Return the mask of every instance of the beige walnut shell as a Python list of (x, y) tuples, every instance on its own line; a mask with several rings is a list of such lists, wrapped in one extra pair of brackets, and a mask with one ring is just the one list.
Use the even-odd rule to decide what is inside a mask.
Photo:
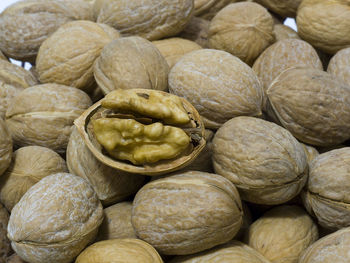
[(76, 128), (74, 128), (70, 137), (67, 149), (66, 158), (69, 171), (73, 174), (81, 177), (87, 180), (93, 187), (98, 197), (103, 205), (113, 204), (113, 203), (118, 202), (135, 193), (141, 187), (145, 180), (145, 176), (132, 174), (120, 171), (110, 167), (104, 164), (97, 159), (95, 157), (88, 148)]
[(209, 27), (210, 21), (205, 19), (193, 16), (188, 23), (184, 29), (179, 35), (182, 38), (194, 41), (198, 44), (203, 48), (207, 48), (209, 47), (208, 38)]
[(93, 241), (96, 236), (98, 228), (103, 219), (103, 211), (102, 206), (93, 189), (87, 181), (71, 174), (63, 173), (59, 173), (46, 177), (30, 188), (13, 209), (9, 220), (8, 229), (8, 236), (11, 241), (12, 247), (19, 256), (30, 263), (69, 263), (80, 253), (89, 242)]
[(5, 118), (5, 114), (9, 104), (12, 99), (21, 91), (25, 88), (39, 84), (37, 80), (32, 73), (19, 66), (4, 60), (0, 60), (0, 117)]
[(296, 31), (290, 27), (282, 24), (275, 24), (274, 27), (273, 31), (275, 38), (276, 42), (281, 40), (288, 39), (300, 39), (300, 38)]
[(275, 41), (273, 32), (274, 22), (272, 17), (264, 7), (252, 2), (242, 2), (240, 3), (234, 3), (227, 6), (218, 12), (214, 18), (210, 21), (209, 36), (209, 47), (226, 51), (236, 56), (246, 63), (252, 65), (261, 52)]
[(236, 117), (225, 123), (216, 133), (213, 140), (213, 163), (215, 172), (227, 178), (236, 185), (241, 195), (242, 199), (253, 203), (269, 205), (285, 203), (297, 195), (305, 184), (307, 179), (307, 159), (304, 150), (298, 141), (285, 129), (273, 123), (261, 119), (250, 117)]
[(8, 61), (8, 60), (4, 54), (0, 51), (0, 59), (3, 60)]
[(29, 0), (25, 1), (18, 1), (7, 8), (1, 13), (0, 20), (0, 49), (9, 57), (30, 62), (34, 62), (39, 48), (43, 41), (60, 26), (75, 19), (74, 13), (64, 3), (53, 0)]
[(9, 167), (0, 178), (0, 200), (10, 212), (14, 206), (29, 189), (32, 186), (38, 182), (43, 178), (52, 174), (63, 172), (68, 172), (65, 160), (58, 154), (52, 150), (41, 146), (29, 146), (20, 148), (13, 153), (12, 161)]
[(167, 39), (159, 40), (151, 42), (159, 49), (159, 50), (162, 55), (166, 60), (169, 66), (169, 68), (171, 68), (179, 61), (182, 56), (192, 51), (202, 49), (202, 47), (196, 43), (192, 41), (180, 38), (169, 38)]
[(302, 253), (313, 243), (318, 239), (318, 231), (317, 226), (306, 212), (301, 207), (297, 206), (283, 205), (274, 208), (270, 210), (252, 224), (247, 232), (246, 239), (247, 244), (259, 252), (273, 263), (297, 263)]
[(239, 230), (242, 223), (242, 207), (239, 195), (234, 185), (220, 175), (194, 171), (177, 174), (150, 182), (140, 189), (136, 195), (133, 202), (132, 217), (132, 224), (138, 237), (154, 246), (161, 253), (167, 255), (182, 255), (191, 254), (205, 250), (226, 242), (232, 239)]
[(169, 70), (168, 64), (157, 48), (149, 41), (140, 37), (127, 37), (123, 38), (120, 38), (113, 41), (104, 47), (99, 58), (96, 61), (94, 65), (94, 76), (97, 83), (105, 94), (106, 94), (115, 89), (129, 89), (140, 88), (160, 90), (167, 90), (167, 81)]
[(3, 263), (7, 262), (6, 260), (9, 255), (10, 255), (11, 249), (11, 245), (9, 240), (7, 237), (7, 229), (9, 218), (9, 214), (3, 205), (0, 202), (0, 262)]
[(350, 261), (349, 249), (350, 239), (350, 228), (344, 228), (322, 238), (317, 241), (306, 250), (300, 259), (299, 263), (347, 263)]
[(185, 256), (177, 256), (168, 263), (199, 263), (203, 262), (210, 263), (218, 263), (216, 262), (225, 263), (271, 263), (257, 251), (247, 245), (235, 240), (233, 240), (225, 244), (211, 249), (206, 251), (191, 255)]
[(342, 49), (335, 54), (330, 60), (328, 65), (327, 72), (341, 80), (348, 84), (350, 83), (350, 48), (344, 48), (346, 49)]
[(7, 259), (6, 263), (27, 263), (21, 259), (15, 252), (14, 254), (13, 254), (9, 257)]
[(60, 27), (41, 44), (36, 60), (36, 67), (41, 83), (55, 83), (75, 87), (83, 90), (87, 92), (95, 87), (95, 83), (93, 73), (93, 62), (99, 57), (103, 47), (113, 40), (119, 37), (119, 33), (113, 28), (104, 24), (98, 24), (91, 21), (75, 21), (64, 24)]
[(344, 148), (333, 150), (319, 155), (311, 162), (308, 182), (304, 199), (306, 206), (311, 213), (316, 216), (320, 225), (326, 228), (333, 229), (338, 229), (350, 226), (350, 208), (349, 187), (350, 175), (348, 171), (350, 168), (349, 162), (350, 158), (350, 147), (344, 147)]
[(350, 126), (350, 86), (344, 83), (326, 72), (311, 68), (296, 67), (288, 69), (281, 73), (272, 83), (267, 91), (268, 101), (267, 109), (269, 116), (276, 116), (281, 125), (291, 132), (298, 140), (311, 145), (320, 146), (330, 146), (339, 144), (350, 138), (349, 130)]
[(69, 0), (57, 0), (63, 3), (64, 5), (68, 7), (68, 8), (73, 14), (76, 20), (89, 20), (94, 21), (93, 11), (93, 7), (92, 3), (88, 3), (90, 2), (86, 0), (73, 0), (75, 1)]
[(130, 238), (123, 239), (115, 239), (102, 241), (95, 243), (84, 250), (78, 257), (74, 263), (99, 263), (122, 262), (131, 262), (154, 263), (163, 263), (162, 259), (156, 250), (150, 245), (142, 240)]
[(277, 42), (269, 47), (258, 57), (253, 66), (253, 70), (255, 71), (262, 83), (265, 94), (264, 102), (263, 107), (266, 111), (266, 92), (273, 80), (281, 73), (285, 70), (292, 67), (299, 66), (303, 66), (317, 69), (322, 70), (322, 65), (321, 61), (318, 56), (316, 51), (311, 45), (306, 42), (302, 40), (294, 39), (286, 39)]
[(0, 176), (2, 175), (9, 166), (11, 162), (13, 150), (13, 142), (11, 138), (11, 135), (4, 120), (0, 117)]
[(264, 6), (268, 9), (277, 14), (283, 17), (295, 17), (297, 12), (297, 10), (302, 0), (256, 0), (254, 1)]
[(239, 59), (224, 51), (209, 49), (202, 49), (184, 55), (176, 65), (171, 70), (169, 76), (169, 92), (185, 98), (197, 109), (203, 120), (206, 128), (217, 129), (225, 122), (234, 117), (243, 115), (252, 116), (261, 116), (262, 88), (258, 79), (253, 70)]
[(107, 240), (121, 238), (137, 238), (131, 222), (132, 206), (132, 202), (122, 202), (115, 204), (104, 209), (104, 219), (99, 229), (97, 240)]
[(232, 3), (239, 2), (239, 0), (194, 0), (194, 15), (197, 16), (202, 17), (206, 19), (211, 20), (216, 14), (219, 11), (227, 5)]
[(78, 117), (91, 105), (91, 101), (87, 94), (82, 91), (75, 88), (56, 84), (43, 84), (28, 88), (20, 92), (11, 102), (6, 113), (6, 122), (15, 144), (19, 146), (24, 146), (35, 145), (47, 147), (61, 153), (65, 151), (67, 146), (70, 134), (72, 130), (73, 121)]
[(124, 36), (138, 35), (149, 40), (155, 40), (173, 36), (182, 31), (191, 17), (193, 10), (193, 0), (175, 0), (171, 1), (165, 0), (146, 0), (142, 1), (136, 0), (97, 0), (94, 7), (98, 9), (97, 22), (110, 25), (118, 30)]
[(339, 50), (345, 48), (350, 47), (350, 2), (347, 0), (304, 0), (300, 5), (297, 14), (296, 23), (297, 21), (298, 32), (299, 36), (314, 46), (327, 53), (334, 54)]
[(300, 143), (302, 146), (306, 154), (307, 159), (309, 164), (319, 155), (319, 153), (317, 149), (311, 146), (301, 143)]

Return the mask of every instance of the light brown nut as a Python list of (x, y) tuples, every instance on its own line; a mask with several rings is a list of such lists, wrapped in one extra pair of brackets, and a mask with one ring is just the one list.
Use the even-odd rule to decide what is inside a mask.
[(115, 39), (119, 37), (119, 33), (114, 29), (104, 24), (99, 24), (89, 21), (75, 21), (64, 24), (60, 27), (49, 37), (41, 44), (36, 61), (36, 67), (41, 83), (55, 83), (75, 87), (83, 90), (87, 92), (93, 89), (96, 85), (93, 74), (93, 62), (99, 57), (103, 47)]
[(109, 205), (118, 202), (135, 193), (141, 187), (145, 180), (145, 176), (126, 173), (112, 168), (97, 160), (85, 144), (83, 139), (75, 127), (74, 128), (69, 140), (66, 157), (68, 169), (73, 174), (81, 177), (90, 182), (103, 205)]
[(180, 38), (169, 38), (167, 39), (159, 40), (151, 42), (159, 49), (159, 50), (162, 55), (166, 60), (169, 66), (169, 68), (171, 68), (179, 61), (182, 56), (192, 51), (202, 49), (202, 47), (196, 43), (192, 41)]
[(94, 65), (94, 75), (97, 83), (105, 94), (106, 94), (115, 89), (129, 89), (140, 88), (160, 90), (167, 90), (167, 81), (169, 70), (168, 64), (157, 48), (149, 41), (140, 37), (126, 37), (124, 38), (120, 38), (113, 41), (104, 47), (99, 58), (96, 61)]
[(296, 31), (290, 27), (282, 24), (275, 24), (274, 27), (273, 31), (275, 38), (276, 42), (281, 40), (288, 39), (300, 39), (300, 38)]
[(103, 219), (103, 211), (102, 206), (93, 189), (88, 182), (81, 178), (68, 173), (59, 173), (46, 177), (30, 188), (13, 209), (9, 220), (8, 229), (8, 236), (11, 241), (12, 247), (19, 256), (30, 263), (69, 263), (80, 253), (89, 242), (93, 241), (96, 236), (98, 228)]
[(304, 196), (304, 201), (310, 212), (316, 216), (320, 225), (330, 229), (341, 229), (339, 228), (350, 226), (350, 208), (349, 187), (350, 175), (348, 171), (350, 168), (349, 162), (350, 158), (350, 147), (345, 147), (343, 148), (334, 150), (321, 154), (312, 161), (310, 165), (310, 169), (306, 192)]
[(0, 59), (3, 60), (8, 61), (8, 60), (5, 56), (1, 51), (0, 49)]
[(303, 0), (254, 0), (257, 2), (273, 12), (283, 17), (295, 17), (297, 12), (298, 7), (302, 1)]
[(350, 228), (344, 228), (326, 236), (322, 238), (317, 241), (306, 250), (300, 259), (299, 263), (347, 263), (350, 261), (349, 249), (350, 237)]
[(95, 4), (95, 8), (99, 9), (97, 20), (98, 23), (104, 23), (112, 26), (118, 30), (124, 36), (138, 35), (149, 40), (155, 40), (176, 35), (177, 33), (181, 32), (191, 17), (193, 10), (193, 0), (175, 0), (171, 1), (165, 0), (146, 0), (142, 1), (136, 0), (98, 0)]
[(69, 0), (58, 0), (68, 7), (68, 8), (73, 14), (76, 20), (89, 20), (93, 21), (95, 20), (93, 16), (93, 4), (86, 0), (73, 0), (75, 1)]
[(348, 84), (350, 83), (350, 48), (346, 48), (339, 51), (333, 56), (329, 62), (327, 70), (327, 72)]
[(296, 138), (305, 143), (317, 146), (330, 146), (339, 144), (350, 138), (349, 130), (350, 126), (350, 87), (336, 78), (329, 74), (320, 70), (309, 68), (297, 67), (288, 69), (280, 74), (272, 83), (267, 91), (268, 100), (267, 111), (269, 115), (276, 116), (281, 125), (290, 131)]
[(64, 152), (66, 149), (74, 120), (78, 117), (91, 105), (91, 101), (87, 94), (82, 91), (75, 88), (56, 84), (43, 84), (28, 88), (20, 92), (11, 102), (6, 113), (6, 122), (15, 144), (19, 146), (37, 145), (46, 147), (54, 150), (60, 153)]
[(6, 124), (2, 118), (0, 118), (0, 176), (3, 174), (10, 164), (11, 163), (13, 143), (11, 136)]
[(346, 0), (304, 0), (300, 5), (298, 10), (296, 19), (297, 23), (299, 36), (314, 46), (330, 54), (334, 54), (339, 50), (350, 46), (350, 2)]
[(266, 48), (274, 42), (274, 36), (273, 32), (274, 22), (272, 17), (266, 9), (258, 4), (249, 2), (244, 2), (240, 3), (234, 3), (227, 6), (218, 12), (216, 16), (210, 21), (209, 36), (209, 47), (226, 51), (238, 57), (247, 64), (252, 65), (254, 61), (260, 54)]
[(246, 239), (247, 244), (258, 251), (269, 260), (273, 263), (297, 263), (301, 255), (305, 250), (307, 248), (318, 239), (318, 231), (317, 226), (306, 212), (298, 206), (291, 206), (285, 205), (276, 207), (270, 210), (252, 224), (247, 232)]
[(239, 0), (194, 0), (194, 15), (197, 16), (210, 20), (216, 15), (216, 13), (227, 5), (235, 2), (239, 2)]
[(226, 242), (232, 239), (238, 231), (242, 223), (242, 207), (238, 192), (234, 186), (226, 179), (219, 175), (195, 171), (179, 173), (178, 174), (153, 181), (147, 184), (137, 193), (133, 202), (132, 219), (132, 224), (138, 237), (154, 246), (161, 253), (167, 255), (182, 255), (191, 254), (205, 250)]
[(12, 99), (21, 91), (25, 88), (39, 84), (37, 80), (32, 73), (26, 70), (19, 66), (4, 60), (0, 60), (0, 117), (5, 118), (5, 114), (9, 104), (10, 104)]
[(3, 263), (7, 262), (6, 260), (9, 255), (10, 255), (11, 249), (11, 245), (9, 240), (7, 237), (7, 229), (9, 218), (9, 214), (5, 208), (5, 206), (4, 208), (0, 202), (0, 262)]
[(196, 107), (204, 122), (206, 128), (216, 129), (228, 120), (234, 117), (244, 115), (253, 116), (257, 116), (261, 115), (262, 89), (259, 81), (253, 70), (239, 59), (224, 51), (208, 49), (202, 49), (184, 55), (176, 65), (171, 70), (169, 76), (169, 91), (177, 95), (185, 98)]
[(36, 146), (26, 146), (28, 147), (23, 147), (15, 151), (10, 166), (0, 178), (0, 200), (10, 212), (14, 206), (28, 190), (32, 186), (45, 177), (55, 173), (68, 172), (66, 163), (62, 157), (52, 150), (44, 147)]
[(241, 195), (242, 199), (254, 203), (270, 205), (275, 204), (280, 204), (288, 201), (297, 195), (305, 184), (307, 179), (307, 159), (304, 150), (298, 141), (285, 129), (273, 123), (253, 117), (236, 117), (225, 123), (216, 133), (213, 140), (213, 163), (215, 172), (227, 178), (236, 185)]
[(15, 252), (14, 254), (13, 254), (9, 257), (7, 259), (6, 263), (27, 263), (21, 259)]
[(193, 16), (188, 23), (184, 29), (179, 35), (182, 38), (194, 41), (198, 44), (203, 48), (207, 48), (209, 47), (208, 38), (208, 34), (210, 21), (209, 21), (205, 19)]
[(1, 13), (0, 20), (0, 49), (9, 57), (30, 62), (34, 62), (39, 48), (43, 41), (60, 26), (67, 22), (71, 21), (75, 19), (74, 13), (65, 5), (61, 2), (53, 0), (28, 0), (26, 1), (19, 1), (8, 7)]
[(98, 263), (121, 262), (131, 262), (154, 263), (163, 263), (163, 261), (158, 253), (152, 246), (147, 243), (143, 241), (138, 239), (127, 238), (125, 239), (115, 239), (102, 241), (95, 243), (84, 250), (78, 257), (74, 263)]
[(121, 238), (137, 238), (131, 222), (132, 206), (132, 202), (121, 202), (108, 207), (104, 209), (104, 219), (99, 229), (97, 240), (107, 240)]
[(238, 241), (233, 240), (225, 244), (197, 254), (185, 256), (177, 256), (168, 263), (201, 263), (199, 262), (214, 263), (218, 262), (227, 263), (231, 262), (238, 263), (271, 263), (267, 259), (262, 256), (259, 252), (245, 244)]
[(120, 89), (111, 92), (103, 99), (89, 108), (77, 119), (75, 123), (87, 146), (97, 159), (108, 166), (120, 170), (133, 173), (148, 175), (162, 174), (183, 168), (196, 158), (205, 145), (204, 132), (204, 127), (199, 114), (193, 106), (186, 100), (175, 95), (161, 91), (145, 89), (136, 89), (124, 90)]
[(322, 70), (322, 64), (319, 58), (315, 49), (311, 45), (306, 42), (302, 40), (292, 39), (285, 39), (274, 44), (269, 47), (258, 57), (253, 66), (253, 70), (255, 71), (262, 83), (265, 94), (263, 105), (263, 109), (267, 110), (266, 109), (266, 101), (267, 99), (266, 92), (272, 82), (280, 73), (289, 68), (297, 66), (302, 66), (314, 68)]
[(301, 143), (300, 143), (302, 146), (306, 154), (307, 159), (309, 164), (319, 155), (319, 153), (317, 149), (311, 146)]

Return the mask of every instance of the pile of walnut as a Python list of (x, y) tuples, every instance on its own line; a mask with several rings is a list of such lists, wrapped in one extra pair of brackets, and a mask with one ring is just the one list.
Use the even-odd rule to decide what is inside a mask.
[[(350, 107), (350, 0), (344, 0), (100, 0), (21, 0), (6, 8), (0, 15), (0, 262), (55, 263), (112, 263), (119, 262), (142, 263), (216, 262), (225, 263), (350, 263)], [(298, 32), (282, 24), (287, 17), (296, 18)], [(32, 64), (30, 71), (13, 64), (11, 58)]]

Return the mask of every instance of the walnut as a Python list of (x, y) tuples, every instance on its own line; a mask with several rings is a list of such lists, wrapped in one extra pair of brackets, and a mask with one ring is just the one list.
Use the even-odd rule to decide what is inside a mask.
[(67, 263), (71, 262), (84, 248), (88, 243), (92, 241), (96, 236), (98, 228), (103, 219), (103, 213), (102, 206), (97, 197), (93, 189), (88, 182), (81, 178), (70, 174), (59, 173), (46, 177), (30, 188), (13, 209), (9, 220), (8, 229), (8, 236), (11, 241), (12, 247), (21, 258), (31, 263), (50, 263), (54, 262)]
[(10, 254), (11, 250), (11, 245), (9, 240), (7, 237), (7, 229), (9, 218), (9, 214), (5, 208), (5, 206), (4, 208), (0, 202), (0, 262), (5, 263), (7, 258)]
[(202, 18), (196, 17), (192, 17), (184, 29), (179, 35), (182, 38), (194, 41), (195, 42), (204, 48), (208, 48), (209, 47), (208, 38), (208, 34), (210, 21), (207, 20)]
[(205, 127), (215, 129), (219, 128), (222, 124), (234, 117), (244, 115), (253, 116), (257, 116), (261, 115), (262, 89), (259, 81), (256, 75), (251, 68), (239, 59), (224, 51), (208, 49), (202, 49), (184, 55), (176, 65), (171, 70), (169, 76), (169, 91), (177, 95), (185, 98), (196, 107), (203, 120)]
[(2, 52), (0, 50), (0, 59), (3, 60), (8, 61), (8, 60)]
[(93, 14), (93, 7), (92, 3), (89, 2), (89, 0), (73, 0), (75, 1), (69, 0), (58, 0), (68, 7), (69, 10), (73, 13), (76, 20), (89, 20), (93, 21), (95, 20)]
[(10, 164), (11, 162), (12, 155), (13, 141), (12, 141), (10, 133), (6, 125), (6, 124), (0, 116), (0, 176), (3, 174)]
[(52, 149), (60, 153), (64, 152), (67, 146), (70, 134), (72, 129), (73, 121), (91, 105), (91, 101), (87, 94), (82, 91), (75, 88), (56, 84), (42, 84), (25, 89), (19, 93), (16, 97), (12, 99), (6, 113), (6, 122), (15, 144), (19, 146), (40, 145)]
[(169, 69), (167, 62), (156, 47), (151, 42), (139, 37), (127, 37), (123, 38), (120, 38), (113, 41), (104, 47), (99, 58), (96, 61), (94, 65), (94, 75), (97, 83), (105, 94), (106, 94), (115, 89), (126, 89), (143, 88), (159, 90), (167, 90), (167, 80)]
[(283, 17), (295, 17), (299, 6), (302, 1), (302, 0), (254, 0), (258, 3), (264, 6), (268, 9), (277, 14)]
[(9, 257), (7, 259), (6, 263), (27, 263), (21, 259), (15, 252), (14, 254), (13, 254)]
[(290, 27), (282, 24), (275, 24), (274, 27), (273, 31), (275, 38), (276, 42), (281, 40), (288, 39), (300, 39), (300, 38), (296, 31)]
[(344, 48), (346, 49), (342, 49), (335, 54), (330, 60), (328, 65), (327, 72), (348, 84), (350, 83), (350, 48)]
[(311, 146), (301, 143), (300, 143), (302, 146), (306, 154), (307, 159), (309, 164), (319, 155), (319, 153), (317, 149)]
[(237, 2), (239, 2), (239, 0), (194, 0), (194, 15), (197, 16), (210, 20), (216, 15), (216, 13), (229, 4)]
[(154, 246), (161, 253), (167, 255), (182, 255), (191, 254), (205, 250), (226, 242), (232, 239), (239, 230), (242, 223), (242, 205), (237, 191), (233, 184), (223, 177), (215, 174), (195, 171), (190, 171), (155, 180), (142, 187), (136, 195), (133, 202), (132, 217), (132, 224), (138, 237)]
[(285, 129), (273, 123), (263, 120), (251, 117), (242, 117), (234, 118), (225, 123), (216, 133), (213, 140), (213, 163), (215, 172), (227, 178), (236, 185), (241, 195), (242, 199), (253, 203), (269, 205), (285, 203), (299, 194), (307, 179), (307, 159), (304, 150), (298, 141)]

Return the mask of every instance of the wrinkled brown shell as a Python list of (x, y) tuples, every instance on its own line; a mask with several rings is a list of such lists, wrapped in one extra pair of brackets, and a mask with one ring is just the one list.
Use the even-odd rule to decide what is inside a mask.
[(11, 251), (11, 245), (9, 240), (7, 237), (7, 227), (9, 219), (9, 214), (5, 208), (5, 206), (4, 208), (0, 202), (0, 262), (3, 263), (7, 262), (6, 260), (9, 255)]
[(19, 257), (15, 252), (14, 254), (13, 254), (9, 257), (7, 259), (6, 263), (27, 263)]
[(115, 239), (102, 241), (95, 243), (84, 250), (78, 257), (74, 263), (99, 263), (122, 262), (158, 263), (163, 263), (162, 259), (156, 250), (150, 245), (142, 240), (130, 238), (124, 239)]
[(191, 40), (195, 42), (204, 48), (208, 48), (209, 47), (208, 38), (208, 34), (210, 21), (207, 20), (202, 18), (197, 17), (193, 16), (190, 20), (184, 29), (180, 34), (179, 36), (185, 39)]
[(77, 176), (71, 174), (59, 173), (46, 177), (30, 188), (13, 209), (9, 220), (8, 229), (8, 236), (11, 241), (12, 247), (19, 256), (30, 263), (51, 263), (55, 262), (64, 263), (70, 263), (83, 249), (87, 244), (95, 239), (99, 225), (103, 222), (103, 211), (102, 206), (93, 189), (87, 181)]
[(350, 262), (349, 245), (350, 247), (350, 228), (344, 228), (326, 236), (320, 239), (308, 248), (304, 253), (300, 259), (298, 263), (346, 263)]
[(10, 132), (9, 131), (6, 125), (6, 124), (2, 118), (0, 118), (0, 176), (3, 174), (10, 164), (11, 163), (13, 143)]
[(283, 17), (295, 17), (298, 7), (302, 1), (303, 0), (254, 0), (258, 3), (264, 6), (268, 9), (277, 14)]
[(296, 31), (291, 28), (291, 27), (281, 24), (276, 24), (275, 23), (273, 32), (275, 37), (276, 42), (281, 40), (288, 39), (300, 39), (300, 38)]
[(235, 236), (241, 227), (243, 214), (242, 207), (238, 192), (233, 184), (223, 177), (215, 174), (194, 171), (177, 174), (153, 181), (145, 185), (136, 195), (133, 202), (132, 219), (132, 224), (138, 237), (154, 246), (159, 252), (168, 255), (184, 255), (191, 254), (202, 251), (227, 242)]
[(329, 62), (327, 70), (327, 72), (341, 80), (350, 85), (350, 48), (346, 48), (339, 51), (333, 56)]
[(174, 0), (170, 1), (166, 0), (145, 0), (141, 1), (137, 0), (98, 0), (95, 4), (95, 8), (99, 9), (97, 19), (97, 23), (104, 23), (110, 25), (118, 30), (124, 36), (138, 35), (149, 40), (155, 40), (176, 35), (177, 33), (181, 32), (191, 17), (193, 10), (193, 0)]
[(113, 40), (119, 37), (119, 33), (114, 29), (104, 24), (99, 24), (89, 21), (75, 21), (64, 24), (49, 37), (41, 44), (36, 61), (36, 67), (41, 83), (55, 83), (75, 87), (87, 92), (96, 86), (93, 74), (93, 62), (99, 57), (103, 47)]
[(302, 146), (306, 154), (309, 165), (319, 154), (319, 153), (317, 149), (311, 146), (301, 143)]
[(28, 190), (32, 186), (38, 182), (43, 178), (52, 174), (62, 172), (68, 172), (66, 163), (62, 157), (51, 149), (39, 146), (26, 146), (28, 147), (23, 147), (17, 150), (13, 153), (12, 161), (9, 167), (0, 178), (0, 201), (4, 204), (8, 211), (11, 211), (14, 206)]
[(81, 177), (87, 180), (93, 187), (103, 205), (109, 205), (118, 202), (135, 193), (141, 187), (145, 180), (145, 176), (132, 174), (123, 172), (110, 167), (101, 162), (97, 159), (95, 157), (86, 145), (82, 137), (75, 126), (71, 135), (67, 148), (66, 158), (69, 171), (73, 174)]
[[(180, 169), (193, 161), (199, 154), (205, 145), (204, 133), (205, 129), (200, 116), (197, 111), (188, 101), (183, 98), (181, 98), (184, 108), (188, 113), (191, 120), (190, 123), (191, 128), (195, 130), (196, 142), (195, 144), (191, 143), (192, 147), (191, 147), (178, 157), (174, 159), (160, 161), (153, 164), (138, 165), (133, 165), (123, 161), (114, 159), (106, 155), (103, 150), (101, 145), (97, 141), (92, 130), (90, 120), (102, 117), (111, 112), (109, 110), (102, 108), (101, 101), (97, 102), (88, 109), (77, 119), (74, 122), (84, 140), (86, 145), (95, 157), (100, 161), (106, 165), (119, 170), (127, 172), (148, 175), (157, 175), (171, 172)], [(148, 89), (133, 89), (137, 92), (148, 94)], [(166, 97), (170, 93), (163, 92)]]
[(247, 244), (258, 251), (269, 260), (274, 263), (298, 263), (298, 259), (305, 250), (307, 248), (318, 239), (318, 231), (317, 226), (306, 212), (305, 210), (298, 206), (283, 205), (274, 208), (270, 210), (252, 224), (247, 232), (246, 240)]
[(216, 13), (229, 4), (237, 2), (239, 2), (239, 0), (194, 0), (194, 15), (197, 16), (210, 20), (216, 15)]
[(1, 60), (5, 60), (8, 61), (8, 60), (2, 52), (0, 50), (0, 58)]
[(57, 0), (59, 1), (63, 3), (64, 3), (64, 5), (68, 7), (68, 8), (73, 14), (75, 19), (78, 20), (89, 20), (94, 21), (93, 12), (93, 5), (86, 0), (73, 0), (75, 1), (69, 0)]
[(290, 131), (296, 138), (305, 143), (317, 146), (330, 146), (339, 144), (350, 138), (350, 87), (341, 81), (329, 74), (320, 70), (309, 68), (298, 67), (288, 69), (281, 73), (272, 83), (267, 91), (268, 100), (267, 107), (268, 114), (272, 117), (276, 117), (283, 127)]

